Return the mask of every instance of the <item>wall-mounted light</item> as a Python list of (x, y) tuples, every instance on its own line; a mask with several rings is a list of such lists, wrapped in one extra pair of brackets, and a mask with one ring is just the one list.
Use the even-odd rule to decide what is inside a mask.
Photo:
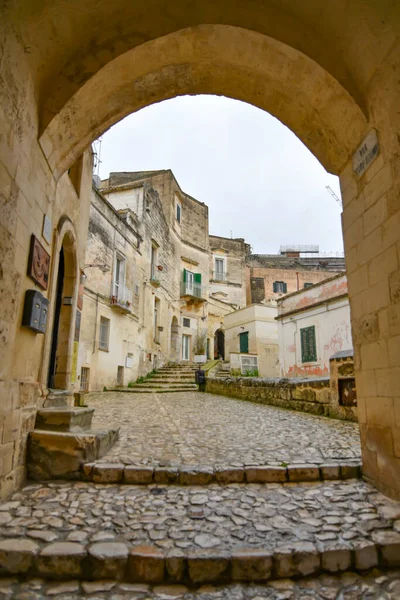
[[(91, 268), (98, 268), (102, 273), (106, 273), (110, 271), (112, 269), (106, 264), (98, 263), (91, 263), (93, 264), (88, 264), (84, 266), (84, 269)], [(85, 284), (84, 283), (87, 278), (87, 276), (84, 271), (81, 273), (80, 282), (81, 284)]]

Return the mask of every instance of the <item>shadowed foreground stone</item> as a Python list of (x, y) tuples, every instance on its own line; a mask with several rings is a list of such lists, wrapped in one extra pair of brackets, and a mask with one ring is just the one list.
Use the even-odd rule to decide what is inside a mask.
[(146, 545), (142, 545), (131, 548), (129, 555), (128, 570), (130, 580), (134, 582), (153, 583), (159, 583), (163, 581), (165, 569), (165, 561), (163, 552), (155, 547)]
[(93, 430), (86, 432), (59, 432), (35, 430), (29, 434), (27, 461), (28, 474), (31, 479), (38, 480), (55, 479), (59, 478), (68, 479), (82, 479), (81, 469), (85, 463), (92, 462), (107, 453), (113, 445), (118, 437), (119, 427), (107, 430)]
[(8, 574), (6, 575), (25, 573), (31, 569), (35, 557), (39, 550), (39, 546), (34, 542), (30, 540), (16, 538), (18, 539), (9, 539), (0, 541), (0, 574)]
[(229, 557), (224, 555), (219, 552), (211, 550), (204, 550), (189, 554), (188, 558), (188, 572), (190, 581), (194, 584), (212, 583), (221, 582), (228, 580)]
[(82, 574), (83, 561), (86, 556), (85, 547), (79, 543), (71, 542), (56, 542), (45, 547), (40, 553), (36, 560), (36, 567), (39, 575), (50, 578), (58, 579), (81, 578)]
[(92, 579), (106, 579), (123, 580), (128, 558), (128, 548), (124, 543), (104, 542), (100, 542), (90, 545), (88, 552), (89, 556), (90, 574)]
[(242, 549), (234, 549), (232, 556), (232, 581), (264, 581), (270, 579), (272, 568), (272, 556), (270, 556), (261, 550), (255, 549), (244, 548)]
[(320, 567), (320, 557), (319, 553), (314, 545), (308, 542), (295, 542), (286, 548), (279, 548), (274, 556), (274, 566), (276, 575), (280, 578), (289, 578), (295, 576), (305, 576), (313, 574), (319, 571)]

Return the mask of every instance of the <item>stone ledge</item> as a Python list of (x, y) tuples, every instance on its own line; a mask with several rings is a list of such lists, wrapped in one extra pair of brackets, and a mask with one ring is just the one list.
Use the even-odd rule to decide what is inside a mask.
[(391, 568), (400, 566), (400, 534), (391, 530), (372, 533), (372, 540), (366, 540), (362, 543), (337, 543), (333, 546), (299, 541), (277, 547), (274, 553), (260, 548), (234, 547), (231, 551), (211, 549), (165, 552), (155, 546), (139, 545), (129, 547), (126, 543), (116, 542), (93, 543), (87, 546), (79, 543), (59, 542), (48, 544), (41, 548), (30, 540), (15, 538), (0, 541), (0, 576), (7, 577), (18, 575), (63, 580), (73, 579), (97, 581), (106, 579), (136, 583), (180, 583), (191, 586), (200, 584), (256, 581), (260, 582), (275, 579), (300, 578), (321, 573), (335, 574), (344, 571), (363, 571), (376, 567)]
[(202, 467), (197, 469), (183, 466), (181, 469), (164, 467), (156, 468), (151, 467), (126, 465), (119, 463), (85, 463), (82, 468), (82, 479), (97, 483), (119, 483), (141, 485), (157, 484), (192, 485), (207, 485), (213, 483), (225, 484), (234, 483), (277, 483), (343, 480), (361, 477), (361, 465), (353, 462), (345, 463), (328, 463), (320, 465), (312, 464), (295, 464), (284, 467), (276, 466), (258, 466), (254, 467), (217, 469)]

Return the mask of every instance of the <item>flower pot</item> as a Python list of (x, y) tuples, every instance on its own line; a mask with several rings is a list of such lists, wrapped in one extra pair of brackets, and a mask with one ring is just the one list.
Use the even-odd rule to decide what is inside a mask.
[(207, 362), (207, 358), (206, 354), (202, 355), (194, 355), (194, 362), (199, 364), (203, 364)]

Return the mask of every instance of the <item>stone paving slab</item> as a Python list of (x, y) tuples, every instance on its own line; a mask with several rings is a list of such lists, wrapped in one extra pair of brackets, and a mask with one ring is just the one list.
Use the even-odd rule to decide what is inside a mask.
[(0, 507), (0, 575), (27, 574), (48, 578), (73, 579), (91, 578), (153, 583), (168, 581), (191, 583), (267, 580), (273, 576), (283, 578), (353, 569), (361, 570), (377, 566), (400, 567), (400, 503), (391, 501), (364, 482), (357, 480), (342, 482), (295, 484), (256, 484), (220, 486), (213, 484), (206, 488), (166, 486), (116, 486), (81, 483), (57, 483), (28, 485)]
[(153, 483), (184, 485), (196, 485), (203, 486), (212, 483), (228, 484), (233, 483), (274, 483), (319, 481), (357, 478), (361, 477), (361, 465), (357, 465), (350, 462), (343, 463), (315, 465), (309, 464), (293, 464), (286, 467), (278, 466), (260, 466), (243, 468), (239, 467), (216, 468), (197, 466), (188, 466), (182, 465), (178, 468), (170, 467), (155, 467), (128, 465), (114, 462), (108, 463), (100, 462), (86, 463), (82, 466), (82, 471), (76, 479), (100, 483), (125, 483), (139, 485), (147, 485)]
[(340, 575), (323, 575), (298, 581), (290, 579), (270, 581), (267, 585), (234, 584), (222, 587), (207, 585), (193, 590), (181, 585), (164, 585), (151, 587), (145, 584), (120, 583), (108, 580), (93, 582), (81, 582), (74, 580), (67, 582), (48, 582), (38, 579), (21, 582), (16, 579), (0, 579), (0, 599), (5, 600), (37, 600), (55, 598), (59, 600), (67, 600), (92, 598), (110, 600), (270, 600), (398, 600), (400, 596), (400, 571), (380, 571), (376, 569), (368, 573), (361, 575), (345, 572)]
[(95, 408), (94, 424), (101, 426), (113, 421), (121, 424), (119, 441), (98, 463), (121, 463), (127, 465), (180, 468), (184, 466), (203, 467), (215, 469), (231, 467), (241, 469), (260, 466), (278, 466), (290, 464), (312, 464), (319, 465), (329, 462), (339, 463), (347, 462), (360, 463), (361, 455), (358, 424), (326, 418), (199, 392), (187, 393), (157, 393), (135, 394), (107, 392), (88, 394), (87, 399), (89, 406)]

